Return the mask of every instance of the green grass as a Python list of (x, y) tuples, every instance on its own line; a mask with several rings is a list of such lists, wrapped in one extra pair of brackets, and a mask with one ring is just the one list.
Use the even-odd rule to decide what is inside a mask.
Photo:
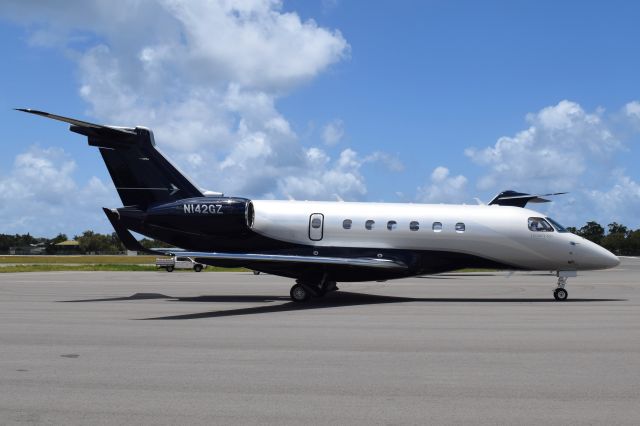
[(6, 263), (13, 264), (104, 264), (112, 265), (121, 264), (131, 265), (144, 264), (155, 265), (156, 257), (152, 256), (101, 255), (62, 255), (58, 256), (36, 255), (31, 256), (0, 256), (0, 264)]
[[(34, 255), (32, 256), (0, 256), (0, 264), (13, 264), (9, 266), (0, 266), (0, 273), (15, 272), (39, 272), (62, 271), (162, 271), (155, 267), (156, 256), (139, 256), (113, 255), (71, 255), (49, 256)], [(243, 268), (224, 268), (208, 266), (203, 272), (246, 272), (250, 270)], [(452, 272), (461, 273), (486, 272), (498, 272), (494, 269), (470, 268), (464, 268)], [(191, 271), (184, 269), (179, 269), (174, 272)]]
[[(89, 264), (75, 265), (53, 264), (27, 264), (25, 265), (18, 265), (0, 266), (0, 273), (35, 272), (75, 271), (114, 271), (118, 272), (125, 271), (158, 271), (166, 274), (169, 273), (152, 265), (105, 264)], [(205, 272), (248, 272), (249, 270), (242, 268), (224, 268), (209, 266), (202, 271)], [(171, 273), (174, 274), (184, 272), (195, 272), (191, 269), (178, 269)]]
[(63, 271), (152, 271), (156, 269), (154, 266), (106, 264), (93, 264), (73, 265), (51, 264), (32, 264), (28, 265), (13, 265), (0, 267), (0, 273), (25, 272), (40, 272)]

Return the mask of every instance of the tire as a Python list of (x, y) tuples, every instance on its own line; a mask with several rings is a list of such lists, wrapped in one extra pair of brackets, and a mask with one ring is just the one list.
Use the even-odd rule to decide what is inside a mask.
[(259, 275), (260, 273), (260, 271), (255, 271), (254, 269), (253, 274), (255, 275)]
[(195, 272), (201, 272), (203, 268), (204, 267), (200, 264), (195, 264), (193, 268)]
[(167, 272), (171, 272), (174, 271), (174, 266), (167, 266), (166, 269)]
[(309, 299), (310, 295), (309, 291), (306, 290), (302, 285), (298, 284), (296, 284), (291, 288), (290, 292), (290, 296), (293, 301), (299, 303), (304, 302)]
[(554, 290), (554, 296), (555, 300), (560, 301), (566, 301), (568, 297), (568, 292), (563, 288), (556, 288), (558, 289)]

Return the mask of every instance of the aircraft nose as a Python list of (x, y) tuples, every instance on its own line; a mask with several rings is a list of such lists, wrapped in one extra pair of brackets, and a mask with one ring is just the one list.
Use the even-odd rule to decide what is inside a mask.
[(606, 268), (612, 268), (618, 266), (620, 263), (620, 259), (615, 255), (607, 250), (606, 249), (607, 253), (605, 264), (606, 264)]
[(601, 253), (599, 259), (604, 268), (608, 269), (609, 268), (614, 268), (620, 264), (620, 260), (616, 255), (612, 253), (608, 250), (603, 248), (604, 253)]
[(597, 269), (607, 269), (612, 268), (618, 266), (620, 262), (619, 258), (612, 253), (606, 249), (592, 242), (589, 242), (586, 255), (584, 261), (588, 264), (590, 268)]

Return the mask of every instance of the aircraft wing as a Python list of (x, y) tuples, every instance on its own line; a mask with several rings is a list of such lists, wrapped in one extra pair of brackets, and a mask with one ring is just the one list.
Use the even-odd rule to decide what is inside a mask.
[(170, 249), (159, 252), (159, 254), (168, 255), (176, 255), (201, 259), (223, 260), (232, 261), (245, 262), (253, 264), (260, 263), (286, 263), (335, 265), (387, 269), (406, 269), (407, 265), (402, 262), (390, 259), (370, 258), (357, 258), (314, 256), (291, 255), (271, 254), (249, 253), (232, 253), (210, 252), (173, 251)]

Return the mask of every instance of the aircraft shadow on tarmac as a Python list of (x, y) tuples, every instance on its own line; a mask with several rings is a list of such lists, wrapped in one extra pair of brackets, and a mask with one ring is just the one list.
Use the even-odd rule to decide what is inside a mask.
[[(147, 318), (141, 318), (141, 320), (174, 320), (197, 319), (249, 315), (313, 309), (336, 308), (350, 306), (416, 302), (437, 303), (550, 303), (605, 302), (626, 301), (626, 299), (604, 299), (600, 298), (580, 299), (570, 299), (564, 302), (557, 302), (550, 298), (415, 298), (345, 292), (331, 293), (320, 299), (313, 299), (304, 303), (291, 302), (289, 297), (266, 295), (212, 295), (193, 297), (174, 297), (156, 293), (137, 293), (128, 297), (59, 301), (64, 303), (95, 302), (164, 299), (172, 302), (245, 303), (269, 303), (268, 305), (176, 315)], [(270, 303), (272, 302), (286, 302), (284, 303)]]

